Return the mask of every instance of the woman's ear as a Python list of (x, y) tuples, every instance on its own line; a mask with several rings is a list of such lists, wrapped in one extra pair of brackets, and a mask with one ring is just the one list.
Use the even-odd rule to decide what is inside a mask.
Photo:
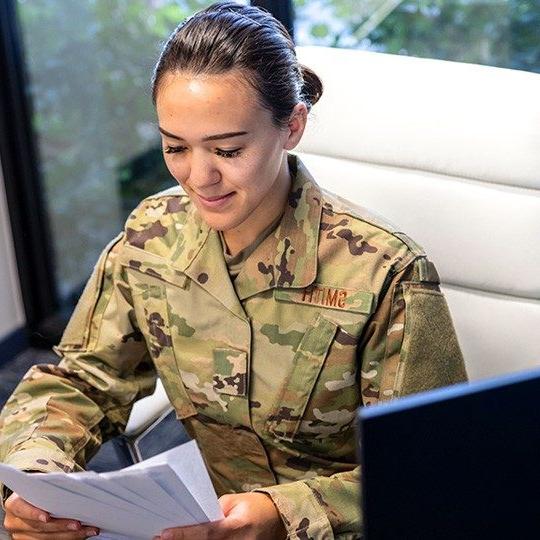
[(301, 139), (306, 126), (308, 113), (307, 106), (302, 102), (298, 102), (295, 106), (289, 118), (286, 130), (288, 135), (284, 145), (284, 149), (290, 150), (297, 146)]

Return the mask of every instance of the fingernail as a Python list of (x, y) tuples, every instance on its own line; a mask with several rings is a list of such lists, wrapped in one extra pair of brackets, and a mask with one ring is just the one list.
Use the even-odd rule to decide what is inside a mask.
[(172, 532), (168, 531), (166, 531), (162, 533), (162, 539), (165, 540), (172, 540), (173, 536)]
[(94, 529), (89, 529), (84, 532), (89, 536), (97, 536), (99, 533), (100, 532)]
[(46, 523), (48, 520), (47, 515), (43, 514), (40, 514), (39, 516), (39, 520), (42, 522)]
[(68, 529), (74, 531), (78, 530), (80, 527), (80, 523), (76, 522), (69, 522), (67, 526)]

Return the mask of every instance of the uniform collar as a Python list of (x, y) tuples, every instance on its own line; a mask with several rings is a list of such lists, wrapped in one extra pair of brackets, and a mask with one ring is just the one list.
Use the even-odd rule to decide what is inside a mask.
[(184, 272), (233, 311), (238, 312), (238, 299), (242, 300), (266, 290), (276, 288), (304, 288), (313, 283), (317, 274), (317, 249), (322, 206), (320, 189), (309, 172), (299, 158), (293, 154), (287, 154), (288, 162), (292, 178), (292, 184), (284, 214), (276, 230), (265, 239), (247, 259), (242, 270), (236, 278), (234, 288), (230, 281), (217, 232), (210, 229), (198, 213), (194, 205), (189, 209), (178, 253), (174, 266)]

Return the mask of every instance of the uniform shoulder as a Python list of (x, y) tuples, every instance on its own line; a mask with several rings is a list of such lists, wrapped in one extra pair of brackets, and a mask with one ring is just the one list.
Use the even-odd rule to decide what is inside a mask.
[(159, 218), (166, 214), (177, 214), (177, 219), (188, 211), (190, 204), (190, 200), (184, 190), (179, 186), (175, 186), (151, 195), (143, 199), (131, 213), (128, 219), (128, 223), (132, 223), (142, 219), (146, 220), (153, 218)]
[(136, 208), (131, 212), (126, 221), (124, 229), (126, 236), (127, 243), (133, 246), (152, 251), (161, 255), (169, 253), (176, 240), (178, 235), (184, 228), (188, 220), (188, 213), (191, 207), (190, 199), (179, 185), (149, 196), (142, 200)]
[(386, 245), (396, 251), (405, 252), (412, 258), (425, 255), (424, 249), (396, 225), (389, 220), (369, 209), (322, 188), (323, 217), (321, 227), (331, 228), (346, 224), (353, 236), (359, 238), (360, 234), (366, 241), (370, 239)]

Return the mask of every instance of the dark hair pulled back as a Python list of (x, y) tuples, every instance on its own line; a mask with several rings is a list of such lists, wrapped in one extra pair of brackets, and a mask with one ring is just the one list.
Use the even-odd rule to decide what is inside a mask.
[(186, 19), (175, 29), (164, 46), (155, 68), (152, 80), (152, 97), (155, 105), (161, 79), (168, 72), (184, 72), (196, 75), (213, 75), (222, 74), (234, 69), (240, 70), (249, 84), (256, 90), (260, 105), (271, 112), (273, 123), (278, 127), (284, 127), (295, 105), (302, 100), (309, 111), (322, 95), (323, 89), (322, 82), (312, 70), (298, 62), (292, 40), (284, 25), (262, 8), (243, 5), (228, 0), (216, 3)]

